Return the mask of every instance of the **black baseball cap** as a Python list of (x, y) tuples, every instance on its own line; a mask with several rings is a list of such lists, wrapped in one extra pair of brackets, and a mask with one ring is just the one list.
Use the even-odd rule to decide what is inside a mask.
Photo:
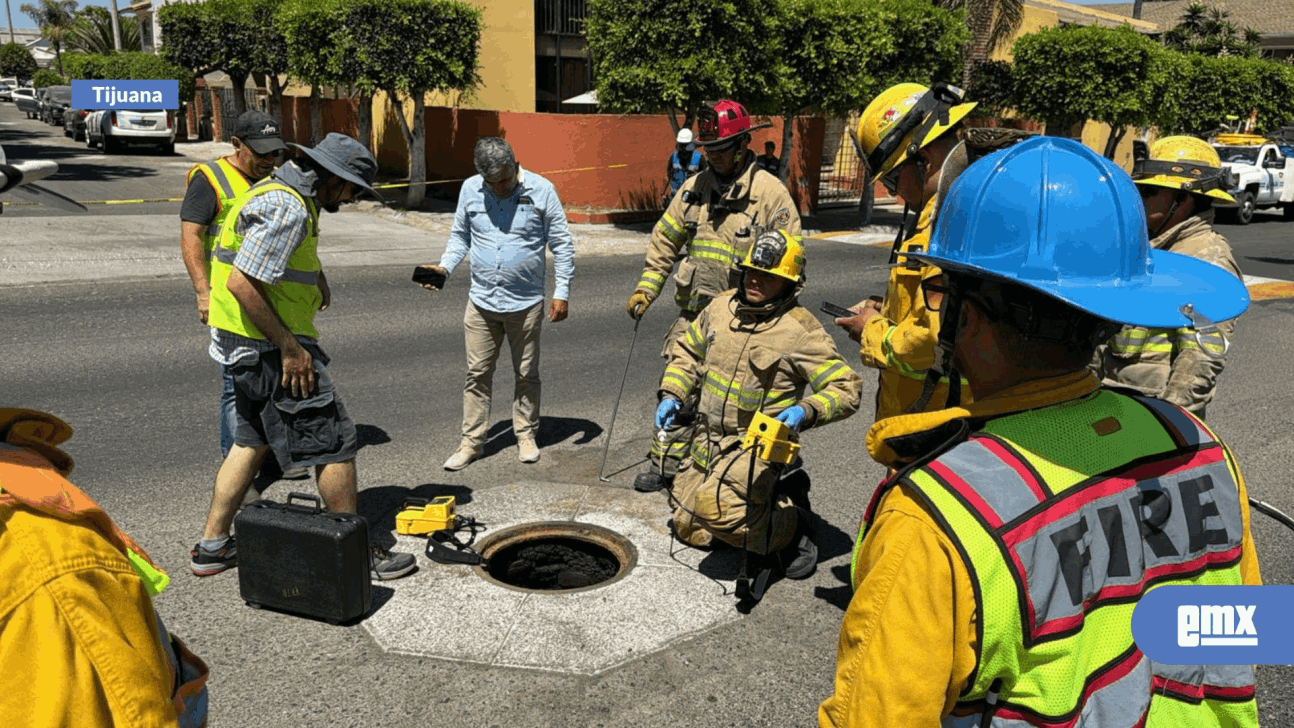
[(252, 110), (243, 113), (236, 121), (232, 135), (240, 140), (258, 154), (263, 155), (278, 151), (286, 151), (288, 148), (281, 138), (281, 124), (271, 116), (263, 112)]

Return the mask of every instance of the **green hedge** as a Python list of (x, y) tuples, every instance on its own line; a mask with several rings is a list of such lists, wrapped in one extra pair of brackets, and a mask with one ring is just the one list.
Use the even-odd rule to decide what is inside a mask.
[(195, 78), (192, 72), (155, 55), (138, 52), (124, 52), (108, 54), (93, 54), (69, 53), (64, 56), (63, 63), (71, 78), (86, 80), (106, 79), (123, 80), (177, 80), (179, 84), (179, 98), (182, 102), (192, 100), (195, 89)]
[(32, 78), (32, 86), (39, 89), (50, 86), (63, 85), (68, 85), (68, 80), (50, 69), (41, 69), (36, 71)]

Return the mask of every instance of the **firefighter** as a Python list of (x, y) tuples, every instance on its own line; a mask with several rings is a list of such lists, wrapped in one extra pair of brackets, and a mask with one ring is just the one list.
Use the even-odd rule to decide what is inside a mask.
[[(1226, 191), (1219, 156), (1209, 143), (1187, 136), (1171, 136), (1159, 140), (1149, 147), (1149, 158), (1135, 160), (1132, 175), (1143, 200), (1152, 247), (1202, 259), (1242, 277), (1227, 240), (1213, 229), (1213, 200), (1235, 201)], [(1212, 400), (1234, 327), (1234, 321), (1219, 323), (1216, 328), (1208, 328), (1211, 322), (1199, 321), (1200, 328), (1150, 329), (1142, 327), (1126, 327), (1098, 350), (1094, 365), (1106, 386), (1121, 386), (1176, 404), (1202, 417), (1207, 404)]]
[(843, 362), (832, 339), (813, 315), (797, 302), (804, 285), (804, 251), (799, 238), (781, 230), (763, 234), (743, 259), (738, 288), (722, 294), (701, 311), (674, 346), (660, 385), (656, 427), (668, 429), (686, 402), (698, 399), (689, 459), (683, 463), (672, 488), (676, 504), (671, 526), (679, 540), (703, 549), (717, 539), (756, 555), (777, 554), (778, 560), (763, 559), (763, 568), (781, 567), (788, 578), (807, 578), (817, 563), (814, 522), (808, 503), (808, 477), (797, 462), (785, 466), (758, 459), (740, 445), (756, 411), (772, 416), (796, 432), (852, 416), (861, 399), (861, 378)]
[[(801, 231), (798, 209), (781, 181), (756, 166), (756, 155), (748, 149), (752, 132), (772, 124), (753, 125), (747, 111), (736, 101), (724, 100), (699, 111), (697, 145), (704, 149), (709, 167), (686, 180), (653, 230), (643, 272), (627, 305), (629, 315), (637, 321), (659, 295), (672, 270), (678, 316), (666, 334), (661, 356), (668, 359), (671, 346), (705, 307), (722, 292), (735, 287), (735, 264), (741, 261), (761, 232), (780, 229), (797, 236)], [(668, 452), (653, 444), (650, 468), (636, 477), (634, 487), (643, 492), (657, 491), (670, 483), (681, 460), (686, 457), (687, 438), (683, 438)]]
[(1167, 402), (1103, 389), (1087, 367), (1097, 346), (1125, 324), (1169, 329), (1189, 325), (1185, 305), (1218, 322), (1239, 316), (1249, 304), (1246, 288), (1232, 273), (1197, 259), (1150, 248), (1137, 189), (1122, 169), (1073, 140), (1037, 136), (970, 166), (950, 189), (927, 252), (913, 255), (943, 272), (924, 283), (925, 305), (941, 316), (940, 350), (949, 350), (974, 393), (973, 404), (877, 421), (866, 436), (870, 455), (899, 471), (877, 489), (866, 509), (851, 568), (854, 594), (842, 624), (834, 694), (819, 709), (820, 726), (1046, 726), (1079, 723), (1096, 726), (1257, 726), (1253, 668), (1248, 665), (1170, 665), (1151, 662), (1132, 641), (1131, 616), (1143, 594), (1162, 585), (1261, 584), (1243, 480), (1229, 450), (1199, 419)]
[[(851, 307), (858, 315), (835, 320), (859, 345), (863, 364), (880, 370), (875, 416), (877, 420), (905, 413), (923, 398), (923, 386), (934, 359), (939, 320), (926, 309), (920, 296), (920, 282), (940, 272), (906, 254), (926, 249), (934, 222), (937, 194), (944, 166), (959, 148), (961, 121), (976, 105), (962, 102), (961, 90), (938, 82), (931, 89), (912, 82), (895, 85), (876, 97), (862, 113), (855, 136), (870, 171), (869, 184), (880, 180), (891, 194), (903, 198), (905, 206), (904, 220), (890, 260), (893, 265), (884, 299), (873, 297)], [(935, 390), (933, 380), (921, 408), (939, 409), (948, 398), (948, 379), (943, 377)], [(914, 223), (909, 223), (908, 209), (918, 211)]]

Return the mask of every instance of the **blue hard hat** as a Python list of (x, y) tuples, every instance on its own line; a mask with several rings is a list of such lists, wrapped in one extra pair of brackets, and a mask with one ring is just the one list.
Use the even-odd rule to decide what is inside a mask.
[(1226, 269), (1188, 256), (1150, 248), (1144, 209), (1133, 181), (1122, 169), (1074, 140), (1036, 136), (976, 161), (959, 176), (941, 203), (927, 253), (907, 254), (948, 271), (1002, 280), (1030, 287), (1103, 319), (1134, 326), (1168, 328), (1191, 326), (1193, 321), (1181, 310), (1186, 305), (1214, 322), (1236, 318), (1248, 308), (1249, 296), (1244, 283)]

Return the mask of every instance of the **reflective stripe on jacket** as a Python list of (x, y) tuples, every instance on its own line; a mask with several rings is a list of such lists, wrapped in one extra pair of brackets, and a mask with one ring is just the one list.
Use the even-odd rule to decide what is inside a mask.
[(247, 193), (238, 199), (230, 211), (230, 223), (224, 227), (212, 260), (211, 285), (210, 326), (247, 337), (263, 340), (267, 338), (248, 317), (227, 287), (227, 282), (244, 237), (236, 232), (238, 216), (244, 206), (256, 196), (275, 190), (287, 192), (302, 203), (310, 214), (309, 232), (289, 258), (286, 271), (277, 284), (262, 284), (267, 300), (287, 328), (294, 334), (317, 339), (318, 334), (312, 321), (322, 302), (318, 281), (321, 266), (317, 253), (319, 211), (314, 198), (303, 198), (297, 191), (273, 178), (269, 178), (252, 186)]
[[(1092, 367), (1107, 386), (1123, 387), (1176, 404), (1196, 414), (1201, 414), (1215, 395), (1217, 379), (1224, 367), (1227, 342), (1233, 335), (1235, 324), (1233, 320), (1219, 324), (1217, 329), (1198, 334), (1194, 328), (1162, 329), (1126, 327), (1097, 351)], [(1152, 247), (1198, 258), (1228, 270), (1238, 277), (1242, 277), (1227, 240), (1215, 231), (1212, 225), (1213, 214), (1209, 212), (1192, 217), (1163, 233), (1151, 242)]]
[(217, 214), (199, 236), (203, 244), (204, 254), (204, 262), (210, 276), (210, 259), (229, 212), (235, 201), (247, 191), (251, 185), (244, 176), (225, 157), (216, 161), (194, 166), (189, 172), (186, 179), (186, 187), (198, 173), (204, 175), (217, 196), (219, 204)]
[(970, 439), (877, 490), (865, 517), (855, 561), (882, 494), (897, 483), (911, 489), (923, 500), (965, 561), (975, 591), (976, 665), (951, 714), (942, 721), (947, 728), (979, 728), (991, 683), (1002, 680), (1000, 697), (988, 725), (1009, 728), (1098, 725), (1102, 728), (1180, 726), (1257, 726), (1253, 668), (1249, 666), (1183, 666), (1154, 664), (1137, 649), (1131, 636), (1131, 615), (1138, 598), (1152, 587), (1167, 584), (1241, 585), (1241, 560), (1246, 531), (1238, 471), (1229, 451), (1199, 420), (1169, 403), (1100, 391), (1077, 400), (991, 419)]
[[(753, 161), (755, 155), (747, 150), (746, 165), (725, 193), (719, 194), (720, 185), (712, 166), (686, 180), (652, 231), (644, 268), (636, 287), (658, 297), (667, 278), (673, 270), (676, 289), (675, 301), (679, 308), (691, 312), (700, 311), (716, 296), (736, 285), (730, 277), (733, 266), (742, 260), (760, 233), (778, 228), (800, 236), (801, 222), (797, 207), (780, 180), (757, 167)], [(695, 224), (695, 235), (688, 231)]]

